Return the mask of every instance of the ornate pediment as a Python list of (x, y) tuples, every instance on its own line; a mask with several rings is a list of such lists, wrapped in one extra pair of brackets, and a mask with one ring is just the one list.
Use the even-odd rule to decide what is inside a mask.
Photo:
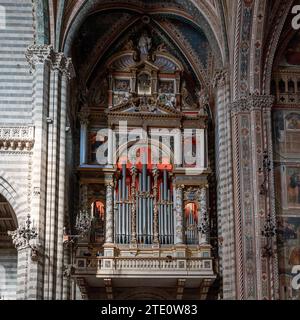
[(109, 115), (117, 114), (130, 115), (136, 115), (140, 114), (142, 115), (147, 114), (164, 116), (181, 116), (181, 112), (177, 111), (175, 107), (175, 102), (172, 96), (168, 96), (163, 93), (156, 98), (151, 96), (143, 96), (139, 97), (125, 96), (123, 98), (123, 102), (112, 108), (107, 111)]

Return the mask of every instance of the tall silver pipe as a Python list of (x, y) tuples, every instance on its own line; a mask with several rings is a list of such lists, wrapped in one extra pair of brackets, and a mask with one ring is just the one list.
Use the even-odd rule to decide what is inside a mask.
[(170, 204), (169, 205), (170, 201), (170, 190), (168, 190), (167, 193), (167, 198), (168, 204), (166, 205), (167, 207), (167, 214), (168, 228), (167, 233), (168, 231), (168, 244), (172, 243), (171, 242), (171, 223)]
[[(142, 199), (139, 195), (138, 215), (137, 213), (138, 221), (138, 237), (140, 243), (142, 240)], [(139, 173), (139, 193), (141, 192), (142, 188), (142, 173)]]
[[(125, 242), (123, 243), (128, 243), (128, 203), (126, 203), (125, 206), (126, 210), (125, 211)], [(127, 202), (128, 199), (128, 187), (126, 184), (126, 188), (125, 192), (126, 190), (125, 196)]]
[(154, 167), (152, 171), (153, 175), (153, 203), (152, 201), (153, 209), (153, 243), (156, 245), (160, 244), (159, 243), (159, 210), (157, 202), (158, 184), (158, 171), (157, 167)]
[[(146, 199), (144, 196), (143, 200), (142, 215), (143, 219), (142, 220), (142, 227), (143, 241), (145, 244), (147, 232), (146, 231), (147, 226), (146, 215), (147, 211), (146, 206)], [(142, 169), (142, 174), (143, 188), (143, 192), (146, 192), (147, 190), (147, 165), (145, 164), (143, 164)]]
[(124, 202), (125, 202), (126, 198), (126, 164), (122, 164), (122, 217), (121, 221), (122, 227), (122, 233), (121, 235), (122, 243), (124, 243), (125, 237), (125, 218), (126, 206)]
[[(127, 242), (129, 245), (131, 238), (131, 233), (130, 229), (131, 219), (131, 204), (128, 204), (127, 219)], [(128, 187), (128, 191), (127, 196), (128, 201), (130, 200), (129, 193), (130, 195), (130, 191), (129, 191), (131, 187), (129, 183)]]
[(121, 201), (121, 179), (119, 179), (118, 184), (118, 202), (119, 200), (118, 207), (118, 214), (117, 218), (118, 222), (118, 230), (117, 228), (118, 236), (118, 243), (121, 243), (121, 219), (122, 211), (121, 206), (122, 208)]
[[(160, 206), (161, 222), (161, 233), (162, 243), (165, 244), (165, 217), (164, 206), (162, 203)], [(161, 189), (160, 198), (161, 203), (164, 199), (164, 193), (163, 182), (161, 182), (161, 184), (160, 191)]]
[[(173, 203), (170, 206), (171, 223), (171, 243), (174, 244), (175, 237), (174, 230), (174, 209), (175, 205), (174, 207), (174, 202), (170, 201)], [(170, 198), (171, 200), (173, 197), (172, 192)]]
[(118, 243), (118, 206), (117, 208), (118, 195), (115, 189), (114, 194), (115, 203), (114, 207), (115, 211), (114, 228), (114, 235), (116, 243)]
[[(153, 198), (149, 198), (149, 224), (150, 230), (149, 228), (150, 239), (150, 243), (152, 243), (153, 235), (153, 221), (154, 217), (153, 202), (154, 201)], [(151, 190), (151, 180), (149, 176), (149, 190)]]
[[(151, 223), (152, 225), (151, 218), (151, 213), (152, 215), (150, 208), (150, 204), (151, 198), (148, 196), (146, 202), (147, 200), (147, 211), (146, 222), (147, 240), (147, 244), (150, 244), (151, 242)], [(150, 194), (150, 190), (151, 192), (150, 185), (150, 176), (148, 176), (147, 179), (147, 189), (148, 194), (149, 196)]]
[[(158, 207), (159, 224), (159, 236), (160, 242), (162, 245), (162, 221), (161, 208), (161, 204), (159, 204)], [(161, 187), (161, 183), (159, 186), (159, 195), (158, 202), (162, 201), (161, 200), (161, 193), (162, 195), (161, 190), (162, 192)]]
[[(163, 211), (164, 215), (164, 227), (165, 243), (168, 243), (168, 219), (167, 204), (165, 204), (163, 205), (164, 209)], [(164, 170), (163, 173), (163, 200), (166, 201), (167, 201), (167, 191), (168, 193), (167, 186), (168, 174), (167, 170)]]
[(136, 187), (136, 181), (137, 171), (135, 166), (134, 165), (131, 169), (131, 174), (132, 178), (131, 185), (131, 200), (132, 202), (130, 210), (130, 233), (131, 237), (130, 239), (130, 243), (136, 244), (137, 242), (137, 233), (136, 235), (137, 229), (136, 210), (137, 206)]

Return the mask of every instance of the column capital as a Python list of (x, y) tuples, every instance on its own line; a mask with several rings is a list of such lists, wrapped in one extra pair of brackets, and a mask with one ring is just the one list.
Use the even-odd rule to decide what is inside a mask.
[(64, 53), (60, 52), (59, 53), (55, 53), (52, 62), (52, 68), (53, 70), (57, 70), (67, 77), (69, 79), (73, 79), (71, 78), (75, 77), (75, 71), (72, 62), (71, 58), (69, 58), (65, 57)]
[(262, 111), (266, 111), (271, 110), (275, 97), (270, 95), (249, 95), (251, 96), (244, 97), (231, 103), (231, 112), (232, 114), (236, 114), (241, 112)]
[(107, 174), (109, 175), (105, 175), (105, 186), (111, 188), (113, 188), (115, 184), (114, 181), (114, 174)]
[(89, 109), (82, 109), (78, 114), (78, 119), (79, 117), (80, 124), (88, 124), (89, 122), (89, 118), (90, 114)]
[(59, 70), (62, 74), (66, 75), (68, 79), (74, 78), (75, 73), (71, 58), (65, 57), (64, 53), (60, 52), (55, 52), (52, 45), (38, 45), (34, 44), (29, 46), (25, 52), (25, 56), (29, 64), (31, 72), (35, 69), (37, 64), (44, 64), (45, 62), (49, 62), (52, 70)]
[(27, 49), (25, 53), (25, 56), (30, 66), (31, 70), (35, 69), (36, 64), (43, 64), (47, 61), (51, 61), (53, 58), (54, 53), (53, 46), (51, 45), (37, 45), (33, 44), (35, 45), (30, 45)]
[(219, 88), (224, 87), (229, 80), (229, 73), (227, 69), (220, 69), (215, 72), (212, 82), (213, 87), (215, 88)]

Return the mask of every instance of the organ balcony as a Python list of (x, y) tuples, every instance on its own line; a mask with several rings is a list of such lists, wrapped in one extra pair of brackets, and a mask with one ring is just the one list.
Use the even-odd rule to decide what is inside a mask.
[[(185, 175), (174, 174), (172, 166), (163, 166), (159, 168), (148, 165), (127, 166), (123, 164), (118, 167), (115, 173), (106, 178), (106, 203), (96, 204), (102, 211), (102, 244), (94, 245), (88, 240), (79, 242), (75, 257), (76, 277), (95, 278), (100, 280), (109, 279), (127, 279), (129, 284), (131, 280), (144, 279), (159, 279), (162, 286), (171, 280), (187, 279), (196, 281), (195, 284), (201, 280), (215, 280), (215, 275), (211, 247), (209, 243), (208, 211), (207, 207), (208, 199), (208, 191), (205, 176), (194, 176), (192, 181)], [(187, 183), (191, 184), (189, 186), (183, 185)]]

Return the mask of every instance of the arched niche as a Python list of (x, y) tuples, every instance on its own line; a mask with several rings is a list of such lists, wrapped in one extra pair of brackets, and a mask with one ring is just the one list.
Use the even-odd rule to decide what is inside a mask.
[(8, 234), (8, 231), (14, 231), (17, 227), (17, 221), (16, 216), (12, 207), (5, 197), (0, 194), (0, 299), (5, 300), (16, 300), (17, 280), (17, 251), (14, 246), (12, 242), (11, 238)]

